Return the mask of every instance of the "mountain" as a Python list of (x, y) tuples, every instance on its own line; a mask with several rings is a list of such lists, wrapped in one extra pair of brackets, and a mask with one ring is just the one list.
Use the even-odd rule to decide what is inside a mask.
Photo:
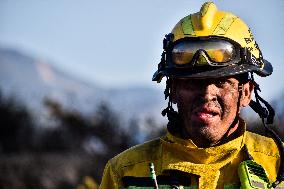
[(95, 110), (99, 103), (104, 102), (108, 103), (113, 109), (121, 115), (123, 120), (128, 120), (134, 117), (139, 118), (151, 117), (161, 119), (161, 110), (165, 105), (162, 91), (148, 87), (126, 87), (121, 89), (117, 88), (113, 89), (107, 89), (96, 84), (86, 82), (60, 70), (44, 59), (34, 57), (14, 49), (0, 48), (0, 89), (4, 95), (11, 95), (23, 102), (31, 109), (35, 112), (44, 111), (43, 100), (46, 97), (53, 99), (64, 105), (64, 107), (73, 109), (80, 112), (87, 114), (91, 113)]

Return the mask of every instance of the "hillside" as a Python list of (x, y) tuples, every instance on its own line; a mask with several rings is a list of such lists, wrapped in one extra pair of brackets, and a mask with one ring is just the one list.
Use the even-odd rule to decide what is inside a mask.
[(44, 98), (50, 98), (64, 105), (64, 107), (88, 114), (92, 113), (101, 102), (106, 102), (117, 112), (122, 116), (124, 120), (128, 120), (133, 117), (138, 118), (152, 117), (154, 118), (161, 119), (160, 113), (164, 103), (163, 97), (163, 93), (157, 89), (142, 86), (107, 89), (102, 86), (79, 79), (63, 71), (58, 69), (46, 60), (28, 55), (14, 49), (10, 49), (0, 48), (0, 90), (6, 95), (13, 96), (26, 104), (29, 108), (35, 112), (41, 112), (45, 110), (42, 104)]

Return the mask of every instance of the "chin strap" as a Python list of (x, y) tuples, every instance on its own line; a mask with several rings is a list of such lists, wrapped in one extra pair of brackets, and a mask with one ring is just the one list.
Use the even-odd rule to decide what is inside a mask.
[[(275, 112), (271, 105), (269, 103), (259, 96), (258, 91), (261, 91), (258, 84), (254, 81), (253, 73), (251, 73), (251, 80), (255, 86), (254, 90), (255, 96), (256, 101), (251, 100), (250, 104), (249, 104), (252, 109), (258, 114), (262, 121), (263, 126), (264, 126), (266, 131), (272, 136), (278, 147), (280, 156), (280, 164), (279, 169), (276, 180), (272, 185), (275, 187), (284, 180), (284, 147), (282, 142), (280, 138), (276, 133), (276, 132), (269, 128), (267, 124), (273, 124), (274, 116), (275, 116)], [(263, 104), (265, 107), (261, 106)]]
[(163, 110), (161, 114), (164, 116), (167, 116), (168, 120), (167, 129), (168, 127), (169, 132), (173, 133), (180, 132), (182, 128), (181, 127), (181, 121), (180, 116), (177, 111), (174, 110), (172, 101), (170, 93), (171, 80), (167, 77), (166, 86), (166, 88), (164, 92), (165, 96), (165, 100), (168, 99), (168, 106)]
[[(275, 112), (271, 105), (261, 97), (260, 96), (258, 93), (258, 91), (262, 92), (261, 91), (259, 86), (254, 80), (253, 74), (251, 72), (251, 81), (252, 81), (254, 86), (255, 86), (254, 90), (255, 96), (256, 101), (251, 100), (250, 104), (249, 104), (252, 109), (258, 114), (260, 118), (265, 118), (266, 120), (266, 124), (273, 124), (274, 116), (275, 116)], [(261, 103), (264, 104), (265, 107), (262, 106)]]

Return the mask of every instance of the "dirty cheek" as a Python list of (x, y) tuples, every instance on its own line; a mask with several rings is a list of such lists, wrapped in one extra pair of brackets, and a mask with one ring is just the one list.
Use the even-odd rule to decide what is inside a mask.
[(223, 102), (221, 104), (223, 107), (223, 112), (222, 117), (226, 116), (227, 115), (231, 112), (234, 111), (235, 113), (236, 109), (237, 101), (236, 99), (238, 99), (236, 93), (230, 92), (223, 95), (222, 96)]

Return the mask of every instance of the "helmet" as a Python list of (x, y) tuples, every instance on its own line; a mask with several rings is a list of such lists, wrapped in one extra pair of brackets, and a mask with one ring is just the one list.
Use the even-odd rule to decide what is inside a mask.
[(262, 54), (248, 26), (238, 17), (230, 13), (219, 11), (213, 2), (205, 2), (202, 6), (199, 12), (186, 16), (177, 23), (170, 34), (167, 34), (163, 42), (163, 50), (161, 61), (158, 66), (158, 70), (153, 74), (153, 81), (160, 81), (164, 76), (171, 77), (209, 78), (214, 78), (240, 74), (242, 73), (253, 72), (263, 77), (270, 75), (273, 70), (271, 63), (263, 59)]

